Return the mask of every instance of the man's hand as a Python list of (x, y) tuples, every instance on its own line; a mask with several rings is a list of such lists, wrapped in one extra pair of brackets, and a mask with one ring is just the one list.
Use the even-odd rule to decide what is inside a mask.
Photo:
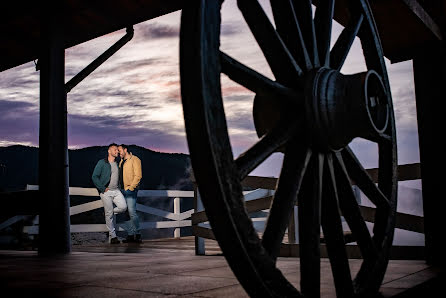
[(108, 191), (110, 189), (107, 187), (104, 192), (104, 193)]

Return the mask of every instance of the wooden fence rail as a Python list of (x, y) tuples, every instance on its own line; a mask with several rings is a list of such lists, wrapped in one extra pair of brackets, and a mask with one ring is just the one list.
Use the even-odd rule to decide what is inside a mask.
[[(137, 211), (158, 216), (167, 220), (154, 222), (141, 222), (141, 229), (153, 229), (175, 228), (173, 237), (180, 237), (180, 228), (192, 226), (192, 232), (196, 239), (195, 244), (196, 254), (205, 254), (204, 239), (215, 239), (200, 199), (199, 191), (195, 186), (195, 191), (165, 190), (138, 190), (138, 197), (174, 198), (173, 212), (159, 209), (137, 203)], [(277, 178), (249, 176), (242, 181), (243, 186), (254, 190), (244, 192), (245, 202), (248, 213), (264, 212), (252, 218), (254, 226), (261, 235), (274, 194)], [(280, 256), (298, 256), (299, 249), (297, 227), (297, 205), (288, 229), (287, 238), (282, 244)], [(424, 233), (424, 217), (397, 212), (396, 228), (419, 233)], [(393, 246), (390, 258), (397, 259), (424, 259), (424, 246)], [(420, 165), (417, 163), (398, 166), (398, 180), (401, 181), (421, 179)], [(94, 201), (70, 207), (70, 215), (75, 215), (104, 207), (102, 201), (99, 199)], [(106, 224), (73, 224), (70, 232), (107, 232)], [(94, 188), (69, 187), (69, 195), (98, 197), (98, 191)], [(361, 212), (365, 221), (373, 223), (375, 209), (367, 206), (360, 206)], [(194, 208), (181, 213), (180, 198), (194, 198)], [(25, 218), (27, 216), (19, 214), (8, 219), (0, 224), (1, 230)], [(346, 245), (349, 258), (361, 257), (357, 245)], [(38, 234), (38, 215), (34, 225), (25, 226), (23, 232), (30, 234)], [(377, 179), (377, 169), (367, 169), (370, 176), (376, 183)], [(27, 191), (38, 191), (38, 185), (27, 185)], [(323, 243), (320, 256), (327, 257)], [(117, 230), (123, 231), (122, 224), (117, 224)]]
[[(253, 192), (249, 196), (245, 195), (245, 205), (248, 213), (252, 213), (262, 211), (267, 213), (272, 201), (275, 187), (277, 182), (277, 178), (249, 176), (242, 181), (242, 186), (250, 188), (258, 188), (257, 192)], [(196, 212), (192, 214), (192, 230), (193, 234), (196, 238), (196, 254), (205, 254), (205, 243), (204, 239), (216, 239), (208, 223), (206, 214), (202, 207), (200, 200), (199, 191), (196, 192), (194, 205), (199, 207)], [(282, 244), (280, 256), (299, 256), (298, 234), (296, 225), (297, 221), (297, 210), (298, 206), (296, 204), (294, 215), (291, 220), (288, 229), (287, 238)], [(398, 212), (396, 218), (396, 228), (419, 233), (424, 233), (424, 217)], [(424, 246), (393, 246), (391, 252), (391, 259), (425, 259), (424, 252)], [(398, 181), (416, 180), (421, 178), (420, 163), (400, 165), (398, 168)], [(374, 221), (375, 208), (360, 205), (360, 209), (365, 221), (373, 223)], [(357, 245), (346, 245), (348, 258), (360, 258), (361, 256)], [(265, 218), (252, 218), (254, 226), (261, 235)], [(373, 181), (377, 182), (378, 174), (378, 169), (368, 169), (367, 171)], [(327, 257), (327, 255), (324, 244), (321, 244), (321, 257)]]
[[(180, 237), (180, 228), (183, 227), (191, 226), (191, 222), (190, 217), (195, 210), (191, 209), (181, 213), (180, 198), (194, 198), (194, 191), (168, 190), (138, 190), (138, 197), (167, 198), (174, 198), (173, 208), (173, 212), (159, 209), (137, 203), (137, 211), (144, 213), (158, 216), (168, 220), (152, 222), (140, 222), (141, 230), (157, 228), (155, 229), (174, 228), (174, 237)], [(82, 232), (108, 232), (107, 228), (105, 224), (74, 224), (70, 226), (71, 233)], [(102, 201), (99, 199), (94, 201), (70, 207), (70, 216), (75, 215), (104, 207)], [(69, 195), (99, 197), (98, 191), (94, 188), (69, 187)], [(1, 230), (27, 217), (23, 215), (16, 215), (0, 224), (0, 230)], [(25, 226), (23, 232), (29, 234), (38, 234), (39, 230), (38, 221), (38, 216), (34, 221), (35, 225)], [(26, 190), (31, 191), (38, 190), (38, 185), (27, 185)], [(116, 224), (118, 231), (123, 231), (123, 224)]]

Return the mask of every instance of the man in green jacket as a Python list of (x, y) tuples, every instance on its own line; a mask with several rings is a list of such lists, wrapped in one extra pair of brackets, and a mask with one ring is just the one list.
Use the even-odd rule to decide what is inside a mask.
[[(99, 160), (93, 172), (92, 177), (93, 182), (99, 193), (104, 206), (105, 218), (105, 222), (109, 232), (109, 242), (112, 244), (119, 244), (120, 242), (116, 235), (115, 224), (116, 219), (115, 215), (127, 211), (127, 204), (119, 188), (119, 168), (115, 159), (118, 155), (118, 145), (114, 143), (108, 146), (108, 155), (106, 158)], [(112, 207), (114, 203), (117, 207)]]

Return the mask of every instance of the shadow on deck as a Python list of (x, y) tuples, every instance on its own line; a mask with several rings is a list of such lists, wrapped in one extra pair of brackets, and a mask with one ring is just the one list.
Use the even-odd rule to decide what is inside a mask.
[[(2, 297), (23, 296), (40, 294), (44, 297), (202, 297), (248, 297), (228, 266), (216, 242), (211, 240), (206, 240), (206, 256), (196, 256), (194, 249), (194, 237), (183, 237), (176, 239), (147, 240), (140, 244), (120, 244), (111, 246), (107, 244), (73, 245), (72, 254), (51, 258), (39, 257), (36, 251), (22, 251), (0, 250), (0, 285), (3, 290)], [(442, 287), (445, 279), (441, 272), (419, 260), (391, 260), (381, 289), (382, 297), (440, 297), (439, 291)], [(278, 266), (289, 281), (299, 288), (299, 259), (280, 257), (278, 261)], [(330, 265), (328, 259), (321, 259), (321, 297), (335, 297)], [(361, 263), (357, 260), (350, 260), (351, 272), (355, 274)]]

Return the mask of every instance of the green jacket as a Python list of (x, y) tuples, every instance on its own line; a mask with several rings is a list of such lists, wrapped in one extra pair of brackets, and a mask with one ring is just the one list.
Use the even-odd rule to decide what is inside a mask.
[(104, 193), (110, 182), (111, 174), (111, 166), (107, 158), (98, 161), (97, 165), (96, 165), (92, 175), (92, 180), (99, 193)]

